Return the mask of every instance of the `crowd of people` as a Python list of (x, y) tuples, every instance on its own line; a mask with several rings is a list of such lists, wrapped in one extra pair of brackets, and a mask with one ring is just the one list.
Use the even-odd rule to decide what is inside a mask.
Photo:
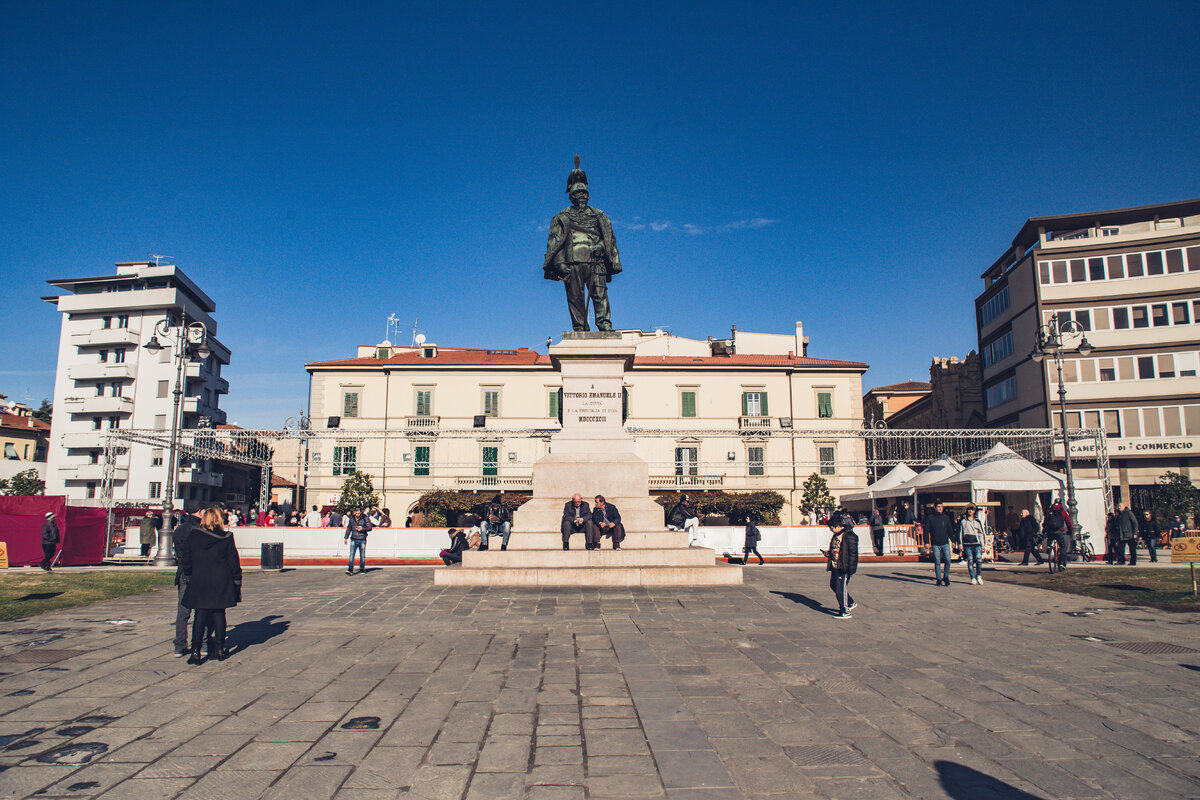
[[(243, 521), (231, 523), (235, 526), (240, 524), (249, 527), (276, 527), (339, 528), (344, 526), (349, 513), (343, 513), (334, 508), (328, 507), (322, 511), (315, 504), (305, 513), (272, 504), (263, 510), (255, 506), (251, 508)], [(373, 527), (386, 528), (393, 527), (389, 509), (376, 506), (362, 509), (372, 522)]]

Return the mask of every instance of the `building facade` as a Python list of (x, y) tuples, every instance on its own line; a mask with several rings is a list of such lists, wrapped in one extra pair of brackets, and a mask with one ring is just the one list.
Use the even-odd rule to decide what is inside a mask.
[(1011, 248), (983, 273), (985, 289), (976, 299), (978, 339), (982, 362), (987, 425), (1025, 427), (1059, 426), (1057, 369), (1052, 357), (1039, 364), (1031, 358), (1039, 327), (1049, 323), (1052, 315), (1079, 323), (1094, 349), (1087, 357), (1067, 351), (1063, 367), (1068, 427), (1104, 428), (1116, 498), (1146, 508), (1155, 480), (1166, 471), (1182, 472), (1196, 482), (1200, 472), (1200, 203), (1200, 199), (1134, 208), (1028, 219), (1015, 237)]
[[(177, 367), (172, 344), (166, 341), (156, 354), (144, 349), (159, 321), (201, 323), (206, 327), (211, 354), (203, 360), (184, 363), (181, 428), (193, 428), (225, 423), (225, 413), (219, 407), (220, 396), (229, 392), (228, 382), (221, 376), (221, 367), (229, 363), (230, 351), (216, 339), (215, 302), (176, 266), (146, 262), (117, 263), (116, 274), (96, 277), (56, 279), (47, 282), (66, 293), (42, 299), (56, 306), (62, 318), (53, 403), (54, 413), (48, 461), (47, 494), (63, 494), (75, 502), (100, 501), (104, 474), (105, 430), (123, 428), (170, 429)], [(113, 477), (113, 499), (117, 504), (156, 506), (162, 504), (168, 469), (165, 448), (127, 447), (118, 452)], [(175, 505), (190, 508), (220, 498), (221, 474), (210, 461), (181, 458)]]
[[(336, 427), (343, 433), (337, 442), (313, 440), (309, 453), (306, 484), (310, 505), (335, 503), (345, 475), (355, 468), (369, 474), (395, 519), (411, 508), (421, 494), (431, 490), (530, 491), (533, 464), (549, 451), (551, 435), (558, 430), (561, 380), (548, 355), (529, 350), (450, 348), (431, 344), (400, 348), (387, 344), (360, 347), (357, 358), (310, 363), (310, 412), (314, 427)], [(638, 348), (631, 369), (625, 373), (625, 425), (636, 437), (638, 454), (649, 463), (652, 494), (685, 489), (774, 490), (785, 496), (784, 522), (791, 520), (803, 481), (813, 472), (823, 475), (835, 495), (865, 487), (864, 452), (860, 440), (791, 437), (791, 430), (857, 430), (862, 424), (861, 378), (867, 364), (805, 357), (805, 338), (799, 323), (794, 336), (734, 331), (729, 339), (703, 341), (636, 330), (620, 332)], [(464, 435), (477, 426), (487, 429), (485, 435)]]
[(981, 427), (984, 422), (981, 368), (979, 356), (973, 350), (963, 359), (953, 356), (947, 358), (935, 357), (931, 362), (929, 383), (912, 381), (871, 389), (864, 397), (864, 415), (872, 425), (882, 420), (891, 429), (964, 429)]
[(0, 396), (0, 479), (7, 479), (20, 472), (32, 469), (44, 480), (46, 469), (46, 459), (50, 433), (50, 425), (39, 419), (34, 418), (30, 409), (23, 404), (8, 400), (4, 395)]

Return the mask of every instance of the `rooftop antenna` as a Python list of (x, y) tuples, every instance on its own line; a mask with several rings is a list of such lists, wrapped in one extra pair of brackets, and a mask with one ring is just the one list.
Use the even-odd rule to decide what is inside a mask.
[(386, 322), (385, 339), (384, 341), (390, 344), (392, 337), (393, 328), (397, 326), (398, 322), (398, 319), (394, 313), (389, 315)]
[[(412, 346), (418, 346), (424, 343), (425, 339), (423, 330), (418, 328), (419, 318), (415, 318), (412, 328)], [(420, 340), (418, 343), (418, 336), (420, 336)]]
[(172, 256), (149, 253), (148, 258), (154, 259), (154, 264), (156, 267), (159, 266), (160, 259), (168, 259), (172, 258)]

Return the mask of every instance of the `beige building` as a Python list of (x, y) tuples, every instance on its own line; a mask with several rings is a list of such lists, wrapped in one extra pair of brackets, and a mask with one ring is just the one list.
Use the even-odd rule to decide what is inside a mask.
[(980, 362), (978, 355), (973, 350), (963, 359), (953, 356), (947, 358), (935, 357), (930, 365), (930, 382), (911, 381), (875, 388), (864, 394), (864, 416), (872, 425), (882, 421), (891, 429), (961, 429), (981, 427), (984, 422)]
[[(307, 490), (310, 503), (334, 503), (346, 473), (356, 468), (370, 475), (395, 519), (401, 519), (421, 494), (436, 488), (484, 492), (530, 490), (533, 464), (548, 452), (550, 435), (558, 430), (560, 378), (549, 356), (526, 349), (473, 349), (436, 346), (400, 347), (385, 344), (359, 347), (357, 358), (307, 364), (311, 379), (310, 411), (314, 427), (336, 427), (345, 434), (337, 442), (314, 440), (309, 451)], [(813, 472), (824, 475), (835, 495), (865, 486), (862, 441), (819, 436), (819, 431), (857, 429), (862, 425), (861, 377), (867, 364), (806, 357), (806, 340), (798, 322), (794, 336), (733, 331), (729, 339), (703, 341), (638, 330), (620, 332), (638, 348), (632, 367), (625, 375), (625, 424), (637, 438), (638, 454), (650, 464), (652, 494), (682, 489), (777, 490), (789, 501), (784, 522), (791, 520), (803, 481)], [(818, 435), (802, 438), (791, 436), (794, 430), (817, 431)]]
[(1068, 426), (1105, 428), (1115, 495), (1139, 507), (1146, 506), (1153, 482), (1169, 469), (1200, 478), (1200, 199), (1133, 208), (1029, 219), (1021, 228), (1008, 251), (984, 272), (985, 290), (975, 301), (988, 426), (1037, 427), (1059, 424), (1057, 370), (1052, 357), (1039, 364), (1030, 358), (1039, 326), (1048, 323), (1052, 313), (1079, 323), (1095, 350), (1086, 357), (1068, 352), (1064, 365)]

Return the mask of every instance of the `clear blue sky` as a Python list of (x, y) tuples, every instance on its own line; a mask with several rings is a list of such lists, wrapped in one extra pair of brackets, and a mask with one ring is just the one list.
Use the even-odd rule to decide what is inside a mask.
[(927, 376), (930, 358), (974, 349), (973, 302), (985, 270), (1028, 217), (1200, 197), (1200, 3), (884, 3), (500, 4), (0, 0), (0, 263), (6, 294), (0, 325), (0, 391), (18, 399), (50, 395), (60, 320), (41, 300), (48, 278), (108, 273), (113, 263), (166, 253), (216, 299), (221, 338), (234, 352), (226, 410), (241, 425), (275, 427), (306, 403), (306, 361), (353, 356), (355, 344), (382, 340), (388, 314), (419, 321), (429, 340), (447, 346), (534, 347), (569, 327), (562, 287), (540, 277), (548, 219), (566, 205), (565, 180), (574, 153), (582, 154), (594, 204), (613, 218), (626, 272), (611, 283), (614, 324), (699, 337), (728, 335), (729, 328), (787, 333), (802, 319), (814, 356), (868, 361), (865, 387)]

